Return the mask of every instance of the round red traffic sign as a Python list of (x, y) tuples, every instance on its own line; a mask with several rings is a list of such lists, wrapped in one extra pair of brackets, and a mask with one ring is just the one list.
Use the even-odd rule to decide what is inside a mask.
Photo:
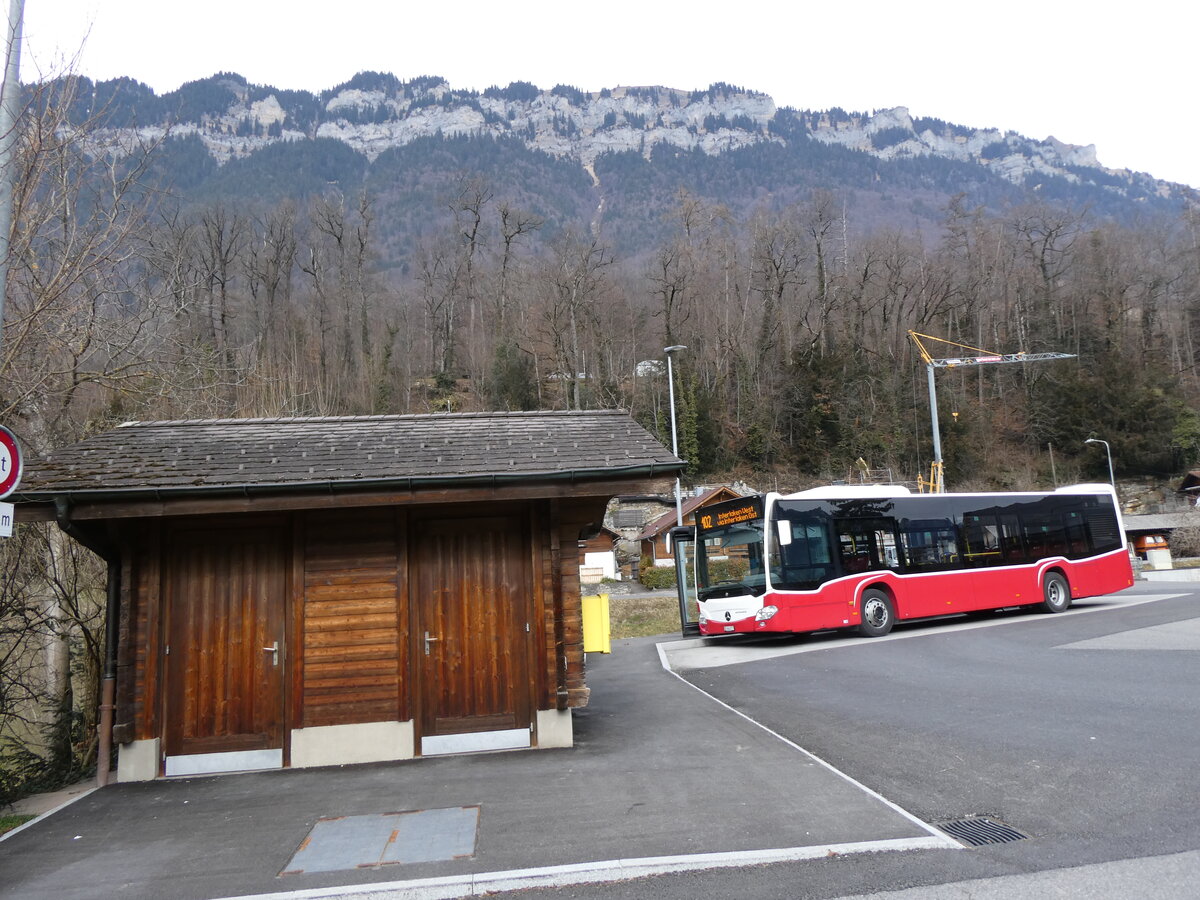
[(15, 435), (4, 426), (0, 426), (0, 499), (6, 498), (15, 490), (20, 481), (23, 469), (21, 454)]

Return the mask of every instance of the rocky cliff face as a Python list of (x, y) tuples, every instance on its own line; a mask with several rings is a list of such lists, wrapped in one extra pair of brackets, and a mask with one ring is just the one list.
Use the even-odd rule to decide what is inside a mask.
[[(492, 135), (519, 139), (529, 148), (576, 161), (594, 175), (593, 163), (602, 153), (632, 151), (648, 156), (661, 145), (713, 155), (764, 142), (814, 140), (888, 160), (929, 157), (979, 164), (1012, 183), (1024, 184), (1040, 175), (1056, 175), (1072, 182), (1089, 181), (1119, 194), (1136, 184), (1142, 192), (1167, 197), (1186, 189), (1137, 173), (1100, 167), (1093, 146), (1072, 146), (1050, 138), (1038, 142), (1012, 132), (964, 127), (932, 119), (913, 120), (904, 107), (867, 113), (781, 109), (765, 94), (723, 85), (692, 93), (661, 87), (620, 87), (590, 94), (563, 87), (547, 90), (520, 83), (481, 92), (457, 91), (438, 78), (402, 83), (390, 76), (363, 76), (297, 106), (297, 93), (250, 85), (235, 75), (210, 78), (211, 86), (229, 92), (228, 108), (171, 124), (172, 135), (197, 134), (219, 164), (276, 142), (323, 138), (341, 141), (373, 160), (384, 151), (426, 136)], [(104, 136), (112, 149), (127, 143), (131, 129), (109, 129)], [(168, 129), (166, 123), (137, 129), (144, 138), (160, 137)]]

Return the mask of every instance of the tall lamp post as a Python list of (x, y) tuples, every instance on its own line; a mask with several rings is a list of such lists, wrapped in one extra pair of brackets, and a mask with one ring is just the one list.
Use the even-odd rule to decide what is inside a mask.
[[(664, 348), (667, 361), (668, 373), (670, 413), (672, 440), (672, 454), (678, 458), (678, 448), (676, 416), (673, 379), (672, 353), (687, 349), (686, 345), (672, 345)], [(680, 480), (677, 474), (675, 482), (675, 497), (677, 517), (677, 526), (683, 526)]]
[(8, 260), (13, 198), (13, 161), (16, 155), (18, 131), (16, 125), (20, 110), (21, 85), (19, 79), (20, 46), (22, 39), (23, 11), (24, 0), (10, 0), (7, 30), (6, 55), (3, 71), (3, 82), (0, 86), (0, 336), (1, 340), (8, 271)]
[(1084, 441), (1085, 444), (1100, 444), (1104, 446), (1106, 453), (1108, 466), (1110, 477), (1110, 483), (1115, 491), (1115, 480), (1113, 468), (1111, 450), (1108, 442), (1104, 440), (1093, 438), (1089, 438)]

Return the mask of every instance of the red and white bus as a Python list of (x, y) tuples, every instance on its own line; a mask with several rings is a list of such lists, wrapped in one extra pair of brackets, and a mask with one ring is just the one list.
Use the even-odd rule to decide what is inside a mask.
[(1115, 495), (1109, 485), (1078, 485), (1043, 493), (914, 494), (899, 486), (832, 486), (785, 495), (769, 493), (717, 504), (698, 511), (694, 545), (687, 549), (687, 580), (694, 586), (700, 633), (708, 636), (770, 632), (804, 632), (854, 626), (865, 636), (883, 636), (900, 620), (1035, 604), (1052, 613), (1065, 611), (1074, 599), (1111, 593), (1132, 586), (1134, 578)]

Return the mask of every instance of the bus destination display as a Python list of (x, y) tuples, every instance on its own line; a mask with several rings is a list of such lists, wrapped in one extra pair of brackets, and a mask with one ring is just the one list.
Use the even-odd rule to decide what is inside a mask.
[(762, 502), (755, 498), (728, 506), (714, 506), (700, 513), (700, 529), (707, 529), (726, 526), (754, 520), (762, 517)]

